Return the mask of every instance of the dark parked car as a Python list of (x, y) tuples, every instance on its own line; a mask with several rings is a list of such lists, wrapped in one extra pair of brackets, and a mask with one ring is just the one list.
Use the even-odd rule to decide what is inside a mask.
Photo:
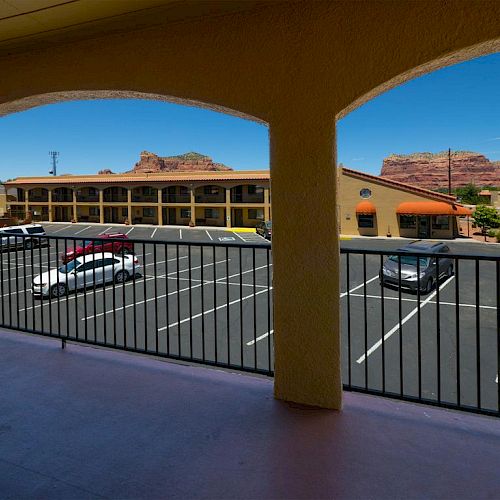
[(264, 221), (259, 223), (256, 227), (256, 233), (260, 235), (269, 240), (271, 240), (272, 230), (272, 222), (270, 221)]
[[(61, 254), (61, 259), (63, 264), (73, 260), (77, 257), (87, 254), (110, 252), (116, 254), (134, 254), (134, 246), (132, 242), (128, 241), (127, 235), (120, 233), (108, 233), (99, 236), (99, 240), (95, 241), (84, 241), (82, 246), (77, 246), (68, 250), (67, 252)], [(105, 241), (110, 239), (125, 240), (123, 241)]]
[[(416, 241), (396, 250), (399, 252), (408, 252), (408, 255), (403, 255), (399, 256), (395, 255), (389, 257), (384, 263), (379, 275), (381, 285), (389, 284), (416, 291), (419, 286), (421, 291), (425, 293), (430, 293), (436, 284), (437, 273), (440, 278), (445, 277), (449, 277), (453, 275), (453, 261), (445, 256), (449, 251), (449, 247), (445, 244), (441, 242), (437, 243), (433, 242)], [(419, 253), (435, 254), (441, 258), (438, 259), (428, 256), (419, 256)], [(399, 259), (401, 263), (401, 276), (399, 276)], [(439, 261), (439, 270), (436, 269), (437, 261)], [(419, 261), (419, 267), (416, 266)]]

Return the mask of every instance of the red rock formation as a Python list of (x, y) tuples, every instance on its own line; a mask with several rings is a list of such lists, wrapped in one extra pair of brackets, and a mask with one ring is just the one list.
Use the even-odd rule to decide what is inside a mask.
[[(382, 177), (420, 187), (434, 190), (448, 187), (448, 151), (435, 154), (429, 153), (417, 153), (410, 155), (392, 155), (384, 159), (381, 173)], [(480, 186), (500, 186), (500, 161), (492, 162), (479, 153), (458, 151), (451, 153), (451, 178), (452, 188), (462, 187), (470, 183)]]
[(159, 172), (182, 171), (229, 171), (233, 169), (222, 164), (213, 162), (212, 158), (194, 152), (186, 153), (181, 155), (169, 157), (160, 157), (153, 153), (143, 151), (140, 156), (140, 161), (134, 165), (133, 173), (150, 173)]
[(109, 169), (103, 169), (98, 172), (99, 175), (110, 175), (115, 173), (113, 172)]

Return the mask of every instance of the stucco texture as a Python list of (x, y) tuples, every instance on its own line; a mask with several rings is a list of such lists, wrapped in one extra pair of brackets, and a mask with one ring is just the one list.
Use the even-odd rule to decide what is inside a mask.
[(272, 187), (276, 373), (275, 392), (278, 398), (330, 408), (341, 408), (339, 297), (339, 253), (336, 208), (335, 144), (335, 119), (373, 96), (409, 78), (447, 64), (498, 50), (500, 34), (500, 3), (496, 1), (355, 1), (270, 3), (263, 8), (163, 25), (72, 43), (58, 44), (38, 50), (0, 58), (0, 113), (7, 113), (31, 106), (63, 99), (102, 97), (147, 96), (202, 105), (267, 122), (270, 126)]

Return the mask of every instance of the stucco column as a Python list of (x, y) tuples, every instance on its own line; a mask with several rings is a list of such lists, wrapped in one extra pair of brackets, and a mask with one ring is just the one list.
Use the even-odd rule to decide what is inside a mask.
[(191, 225), (195, 225), (196, 221), (196, 217), (195, 196), (195, 187), (192, 185), (190, 185), (190, 211), (191, 215), (190, 222)]
[(159, 225), (163, 225), (163, 220), (162, 201), (162, 188), (158, 188), (157, 193), (157, 204), (158, 202), (157, 212), (158, 218), (157, 216), (158, 224)]
[(53, 222), (53, 216), (52, 197), (52, 190), (50, 189), (48, 189), (48, 210), (49, 222)]
[(264, 191), (264, 220), (266, 221), (270, 220), (270, 205), (269, 192), (269, 188), (265, 186)]
[(129, 222), (129, 224), (132, 224), (133, 217), (132, 210), (132, 188), (128, 187), (127, 190), (127, 218)]
[(77, 197), (76, 188), (72, 188), (72, 193), (73, 215), (72, 219), (76, 222), (78, 222), (77, 207)]
[(326, 408), (340, 409), (342, 402), (340, 342), (339, 274), (339, 240), (337, 231), (335, 145), (334, 118), (321, 116), (308, 110), (301, 114), (294, 111), (292, 116), (282, 116), (270, 125), (273, 208), (273, 270), (275, 369), (275, 398)]
[(231, 228), (231, 189), (229, 188), (225, 188), (225, 195), (226, 213), (225, 215), (226, 219), (225, 224), (227, 228)]
[(25, 195), (25, 200), (24, 198), (25, 204), (25, 219), (27, 219), (29, 210), (29, 189), (25, 189), (24, 191)]
[(98, 194), (99, 192), (99, 218), (100, 224), (104, 224), (104, 193), (103, 189), (99, 189)]

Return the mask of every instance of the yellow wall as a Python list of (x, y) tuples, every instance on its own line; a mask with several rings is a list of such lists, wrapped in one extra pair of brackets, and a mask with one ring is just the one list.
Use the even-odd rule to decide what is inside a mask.
[(150, 97), (226, 110), (266, 122), (270, 127), (273, 204), (273, 227), (275, 395), (282, 399), (331, 408), (341, 407), (340, 344), (339, 281), (339, 246), (337, 222), (335, 120), (377, 94), (427, 71), (482, 54), (500, 50), (500, 1), (391, 0), (387, 1), (347, 1), (271, 2), (264, 8), (161, 25), (161, 19), (153, 26), (135, 31), (118, 32), (98, 38), (51, 44), (29, 52), (4, 53), (0, 60), (0, 114), (60, 100), (93, 97)]
[[(396, 211), (399, 204), (403, 202), (420, 201), (428, 201), (433, 199), (365, 179), (356, 178), (345, 173), (339, 176), (339, 218), (341, 229), (341, 233), (347, 235), (386, 236), (389, 232), (392, 236), (417, 237), (417, 229), (400, 229), (398, 217)], [(372, 195), (368, 200), (376, 207), (375, 228), (359, 228), (356, 213), (356, 205), (363, 200), (359, 192), (365, 188), (371, 189)], [(453, 226), (451, 222), (449, 230), (431, 229), (431, 238), (453, 238)]]

